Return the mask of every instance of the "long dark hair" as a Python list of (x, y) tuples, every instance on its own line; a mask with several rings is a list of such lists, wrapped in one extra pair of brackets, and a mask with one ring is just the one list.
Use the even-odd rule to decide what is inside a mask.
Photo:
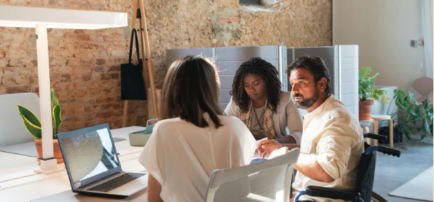
[(319, 57), (312, 57), (308, 55), (304, 55), (295, 59), (293, 63), (289, 65), (286, 71), (286, 72), (289, 78), (290, 77), (291, 71), (296, 69), (301, 68), (308, 70), (312, 75), (314, 79), (315, 83), (315, 84), (324, 77), (327, 81), (327, 84), (325, 90), (326, 94), (329, 95), (331, 94), (331, 78), (328, 70), (323, 59)]
[(248, 112), (249, 102), (250, 99), (244, 89), (244, 85), (243, 81), (245, 76), (251, 73), (256, 74), (262, 77), (265, 82), (267, 91), (268, 107), (274, 112), (276, 112), (277, 106), (280, 100), (281, 94), (281, 81), (279, 80), (278, 73), (277, 69), (271, 64), (259, 57), (254, 57), (249, 60), (241, 64), (241, 65), (236, 72), (232, 86), (232, 89), (230, 93), (232, 96), (232, 101), (236, 103), (239, 107), (241, 112)]
[(222, 126), (218, 116), (224, 114), (219, 104), (219, 79), (216, 67), (208, 60), (200, 56), (187, 56), (174, 61), (171, 65), (165, 78), (162, 91), (162, 97), (160, 119), (164, 119), (178, 117), (192, 123), (197, 126), (203, 128), (209, 126), (202, 116), (202, 112), (207, 112), (214, 123), (216, 128)]

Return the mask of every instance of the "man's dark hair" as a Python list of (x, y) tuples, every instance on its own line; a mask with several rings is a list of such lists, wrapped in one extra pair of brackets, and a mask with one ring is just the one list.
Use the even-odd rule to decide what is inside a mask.
[(239, 106), (241, 112), (247, 112), (248, 110), (250, 98), (247, 94), (244, 89), (244, 77), (249, 74), (255, 74), (261, 76), (265, 82), (267, 91), (267, 97), (270, 108), (273, 112), (276, 112), (277, 106), (280, 100), (281, 94), (281, 82), (278, 76), (278, 72), (276, 68), (271, 64), (259, 57), (254, 57), (241, 64), (241, 65), (237, 70), (233, 81), (231, 93), (232, 97), (232, 101), (236, 103), (237, 106)]
[(301, 68), (308, 70), (312, 75), (316, 84), (320, 79), (324, 77), (327, 81), (327, 85), (325, 91), (327, 95), (331, 95), (331, 80), (329, 72), (322, 58), (318, 57), (313, 57), (307, 55), (300, 57), (296, 58), (294, 62), (288, 66), (287, 70), (287, 74), (289, 78), (290, 77), (291, 71), (296, 69)]
[(171, 65), (166, 76), (162, 90), (162, 100), (161, 105), (160, 120), (177, 117), (192, 123), (199, 127), (205, 128), (209, 125), (202, 115), (203, 112), (207, 112), (212, 122), (214, 122), (216, 129), (222, 125), (217, 115), (223, 115), (223, 111), (220, 106), (219, 101), (219, 78), (216, 67), (208, 60), (200, 56), (188, 56), (175, 60)]

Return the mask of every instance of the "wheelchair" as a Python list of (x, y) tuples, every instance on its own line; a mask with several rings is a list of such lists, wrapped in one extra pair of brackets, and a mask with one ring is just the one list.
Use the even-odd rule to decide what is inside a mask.
[[(371, 146), (365, 142), (364, 147), (365, 150), (361, 157), (358, 167), (355, 188), (354, 190), (342, 189), (330, 188), (314, 186), (308, 186), (305, 191), (300, 191), (294, 199), (294, 202), (297, 202), (300, 196), (304, 195), (316, 197), (321, 197), (333, 199), (339, 199), (348, 201), (359, 202), (371, 202), (371, 200), (381, 202), (387, 202), (384, 198), (372, 191), (374, 179), (376, 162), (376, 152), (378, 151), (390, 155), (399, 157), (401, 153), (397, 150), (381, 146)], [(364, 134), (364, 138), (371, 138), (379, 140), (386, 140), (386, 137), (371, 133)]]

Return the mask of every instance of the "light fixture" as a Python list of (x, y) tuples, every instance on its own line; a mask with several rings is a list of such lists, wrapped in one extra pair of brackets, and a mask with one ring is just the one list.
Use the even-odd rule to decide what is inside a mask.
[(128, 18), (127, 13), (113, 12), (79, 10), (61, 9), (30, 7), (10, 6), (0, 5), (0, 27), (15, 27), (36, 28), (37, 58), (39, 89), (42, 133), (43, 155), (43, 159), (41, 159), (41, 169), (35, 172), (44, 173), (48, 173), (56, 171), (57, 163), (56, 159), (53, 155), (52, 127), (51, 110), (50, 87), (49, 60), (48, 47), (47, 28), (72, 29), (98, 29), (122, 27), (128, 26)]

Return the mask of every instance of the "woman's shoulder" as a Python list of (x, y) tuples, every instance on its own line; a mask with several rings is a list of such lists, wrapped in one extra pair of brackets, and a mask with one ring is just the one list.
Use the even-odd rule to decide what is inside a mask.
[(281, 91), (281, 95), (280, 102), (287, 103), (291, 101), (291, 93), (286, 91)]
[(158, 121), (157, 124), (161, 125), (162, 124), (167, 124), (181, 122), (183, 121), (178, 117), (176, 118), (170, 118)]
[[(155, 126), (155, 128), (174, 128), (184, 126), (193, 126), (195, 125), (179, 118), (170, 118), (172, 119), (167, 119), (159, 121)], [(241, 120), (236, 117), (232, 116), (218, 115), (219, 118), (223, 125), (227, 125), (234, 126), (244, 125), (244, 124)]]
[(231, 108), (235, 109), (239, 110), (239, 107), (233, 99), (233, 96), (231, 96), (230, 103), (229, 101), (228, 106), (233, 107)]
[(236, 130), (241, 129), (245, 127), (245, 124), (238, 118), (233, 116), (229, 116), (219, 115), (219, 119), (221, 120), (222, 125), (224, 125), (226, 129), (227, 128), (231, 128), (231, 130)]
[(279, 103), (277, 107), (277, 113), (280, 114), (282, 113), (283, 114), (289, 110), (294, 110), (291, 108), (295, 108), (295, 105), (293, 99), (292, 101), (291, 93), (286, 91), (281, 91), (281, 97)]
[(171, 118), (162, 120), (155, 124), (155, 125), (153, 129), (153, 135), (156, 135), (160, 137), (160, 138), (164, 138), (168, 136), (173, 136), (173, 134), (183, 133), (187, 131), (189, 131), (196, 130), (198, 127), (192, 123), (177, 117), (178, 118)]
[(218, 116), (220, 120), (224, 123), (227, 123), (232, 125), (233, 124), (237, 125), (240, 124), (244, 124), (240, 119), (234, 116), (230, 116), (220, 115)]
[(233, 101), (233, 97), (231, 97), (230, 101), (225, 108), (225, 110), (224, 110), (227, 115), (232, 116), (239, 116), (240, 110), (239, 106)]
[(154, 129), (159, 128), (167, 128), (167, 126), (180, 126), (178, 125), (183, 124), (186, 122), (184, 121), (179, 118), (169, 118), (171, 119), (166, 119), (158, 121), (155, 125)]
[(224, 131), (224, 133), (228, 135), (232, 134), (236, 134), (240, 135), (242, 134), (246, 134), (246, 131), (249, 131), (245, 124), (238, 118), (233, 116), (227, 116), (219, 115), (219, 118), (223, 126), (219, 127), (218, 131), (219, 130)]
[(281, 92), (281, 96), (278, 106), (279, 109), (281, 107), (286, 108), (289, 104), (293, 104), (292, 97), (291, 99), (291, 94), (290, 92), (282, 91)]

